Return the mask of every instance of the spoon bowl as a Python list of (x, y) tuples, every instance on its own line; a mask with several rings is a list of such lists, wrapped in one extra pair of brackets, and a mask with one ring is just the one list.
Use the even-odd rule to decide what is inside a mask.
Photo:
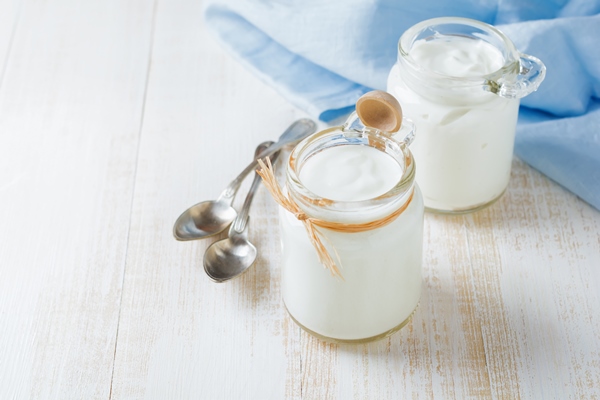
[(212, 201), (204, 201), (193, 206), (180, 215), (174, 226), (174, 236), (179, 240), (189, 240), (200, 237), (207, 237), (218, 234), (227, 228), (235, 218), (237, 214), (236, 210), (226, 201), (218, 200)]
[(204, 257), (204, 265), (205, 271), (211, 280), (218, 282), (223, 282), (239, 276), (249, 269), (254, 263), (257, 257), (257, 249), (247, 238), (246, 231), (239, 233), (234, 230), (232, 225), (228, 238), (214, 243), (207, 250)]
[[(219, 197), (217, 200), (205, 201), (192, 206), (179, 216), (174, 225), (173, 230), (174, 237), (178, 240), (183, 241), (209, 237), (218, 234), (226, 229), (237, 216), (237, 212), (232, 206), (233, 200), (239, 186), (231, 189), (231, 184)], [(259, 144), (255, 150), (254, 157), (255, 159), (273, 143), (269, 141)]]
[(227, 187), (221, 194), (217, 200), (201, 202), (184, 211), (177, 219), (173, 227), (173, 236), (180, 241), (185, 241), (201, 239), (215, 235), (225, 230), (236, 217), (237, 213), (232, 205), (235, 196), (244, 178), (251, 172), (255, 170), (258, 164), (257, 160), (271, 155), (286, 146), (298, 142), (316, 131), (317, 127), (316, 123), (309, 119), (300, 119), (291, 124), (279, 138), (277, 143), (270, 142), (259, 145), (256, 150), (254, 159)]

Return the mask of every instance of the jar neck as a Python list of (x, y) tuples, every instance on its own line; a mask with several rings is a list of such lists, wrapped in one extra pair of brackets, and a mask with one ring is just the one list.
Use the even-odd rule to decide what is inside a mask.
[[(344, 223), (363, 223), (373, 221), (384, 217), (392, 213), (410, 200), (415, 184), (415, 166), (413, 156), (405, 144), (367, 128), (360, 130), (351, 129), (347, 127), (339, 126), (322, 131), (302, 141), (295, 147), (290, 156), (287, 169), (286, 180), (288, 195), (308, 216), (328, 221)], [(336, 146), (367, 146), (372, 147), (389, 155), (400, 165), (402, 173), (394, 187), (385, 193), (372, 199), (356, 201), (342, 201), (325, 198), (314, 193), (307, 189), (300, 178), (302, 168), (312, 155)]]
[[(490, 25), (477, 21), (465, 18), (451, 17), (443, 17), (424, 21), (408, 29), (399, 40), (398, 49), (398, 65), (402, 79), (409, 88), (418, 93), (434, 98), (453, 97), (462, 96), (479, 102), (490, 93), (499, 94), (499, 86), (516, 79), (520, 71), (519, 54), (514, 45), (502, 32)], [(477, 41), (485, 41), (498, 50), (502, 56), (504, 62), (500, 68), (487, 74), (464, 77), (454, 76), (431, 70), (422, 65), (411, 56), (411, 51), (416, 42), (447, 41), (453, 38), (470, 39)]]

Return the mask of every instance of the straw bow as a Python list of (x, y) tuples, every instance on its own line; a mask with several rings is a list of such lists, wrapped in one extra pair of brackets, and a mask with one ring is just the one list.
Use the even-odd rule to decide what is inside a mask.
[[(317, 229), (317, 227), (324, 228), (335, 231), (347, 233), (356, 233), (381, 228), (393, 222), (399, 215), (403, 213), (412, 201), (414, 194), (414, 188), (405, 202), (396, 210), (390, 214), (382, 218), (376, 220), (363, 223), (343, 223), (328, 221), (310, 217), (290, 198), (284, 195), (274, 175), (273, 167), (269, 158), (266, 158), (266, 163), (262, 160), (257, 160), (260, 167), (257, 172), (262, 178), (264, 183), (276, 202), (302, 222), (308, 234), (310, 240), (317, 252), (320, 262), (330, 271), (332, 275), (343, 279), (338, 264), (341, 266), (340, 257), (336, 250), (324, 234)], [(329, 242), (329, 247), (338, 261), (337, 265), (328, 250), (324, 245), (323, 240)]]
[[(291, 213), (303, 224), (308, 234), (309, 239), (316, 250), (320, 262), (330, 271), (332, 275), (343, 279), (340, 270), (338, 266), (323, 243), (323, 239), (328, 239), (318, 230), (316, 224), (320, 220), (307, 216), (294, 201), (284, 195), (274, 175), (272, 164), (269, 158), (266, 158), (266, 163), (262, 160), (257, 160), (260, 167), (257, 172), (262, 178), (265, 186), (278, 204)], [(335, 248), (331, 247), (334, 253), (339, 263), (339, 256)]]

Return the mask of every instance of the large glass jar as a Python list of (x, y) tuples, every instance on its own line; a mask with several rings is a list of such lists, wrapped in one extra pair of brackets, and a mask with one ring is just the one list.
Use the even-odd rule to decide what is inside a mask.
[(423, 193), (425, 208), (434, 211), (456, 213), (473, 211), (489, 205), (501, 196), (507, 187), (510, 175), (515, 132), (520, 99), (537, 89), (545, 75), (545, 67), (537, 58), (519, 53), (512, 42), (501, 32), (488, 24), (464, 18), (448, 17), (424, 21), (408, 29), (400, 38), (397, 62), (391, 70), (388, 81), (388, 89), (402, 104), (405, 115), (414, 121), (419, 133), (411, 149), (419, 166), (416, 179)]
[[(344, 126), (333, 127), (315, 134), (298, 144), (292, 152), (287, 166), (286, 185), (287, 194), (308, 217), (334, 224), (334, 229), (317, 227), (329, 252), (340, 264), (340, 278), (322, 265), (301, 218), (280, 206), (280, 216), (282, 251), (282, 296), (289, 314), (303, 329), (322, 339), (337, 342), (362, 342), (382, 338), (396, 331), (406, 324), (417, 305), (420, 297), (423, 232), (423, 204), (421, 194), (414, 180), (415, 164), (408, 146), (413, 137), (412, 125), (406, 121), (395, 136), (364, 126), (353, 113)], [(319, 164), (308, 177), (305, 172), (320, 157), (335, 164), (344, 153), (366, 153), (366, 164), (382, 161), (393, 167), (386, 174), (363, 166), (358, 158), (345, 161), (357, 171), (349, 175), (339, 171), (328, 171)], [(340, 192), (364, 185), (352, 202), (318, 195), (308, 188), (318, 187), (332, 178), (336, 187), (331, 197), (336, 197)], [(391, 189), (371, 198), (369, 182), (380, 179), (388, 179)], [(377, 225), (382, 221), (387, 221), (384, 226)]]

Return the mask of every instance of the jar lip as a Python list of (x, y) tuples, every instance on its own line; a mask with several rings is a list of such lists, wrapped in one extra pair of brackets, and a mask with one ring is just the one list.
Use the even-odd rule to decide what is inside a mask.
[[(519, 53), (514, 44), (504, 33), (497, 28), (484, 22), (468, 18), (460, 17), (440, 17), (422, 21), (412, 26), (403, 33), (398, 42), (398, 61), (403, 61), (418, 73), (426, 75), (430, 78), (444, 80), (465, 85), (479, 85), (483, 81), (496, 80), (506, 74), (514, 71), (519, 65)], [(410, 56), (410, 48), (419, 34), (428, 28), (442, 25), (460, 25), (473, 27), (489, 33), (498, 39), (502, 44), (504, 48), (495, 47), (502, 52), (504, 59), (504, 64), (500, 69), (484, 75), (469, 77), (458, 77), (445, 74), (424, 68)]]
[[(393, 203), (409, 194), (415, 179), (415, 163), (411, 152), (405, 144), (369, 128), (361, 130), (344, 130), (344, 126), (336, 126), (316, 133), (301, 141), (292, 151), (289, 158), (286, 176), (286, 180), (290, 194), (304, 205), (309, 207), (314, 206), (335, 212), (350, 212), (367, 209), (372, 209)], [(330, 199), (319, 195), (311, 191), (303, 185), (299, 177), (298, 162), (302, 157), (304, 151), (310, 151), (309, 146), (320, 142), (324, 143), (334, 137), (338, 137), (348, 132), (363, 138), (369, 138), (385, 142), (401, 151), (403, 164), (401, 162), (402, 174), (396, 185), (385, 193), (370, 199), (354, 201), (346, 201)], [(351, 137), (348, 142), (340, 145), (368, 145), (363, 143), (353, 142)], [(381, 151), (380, 146), (371, 146)]]

